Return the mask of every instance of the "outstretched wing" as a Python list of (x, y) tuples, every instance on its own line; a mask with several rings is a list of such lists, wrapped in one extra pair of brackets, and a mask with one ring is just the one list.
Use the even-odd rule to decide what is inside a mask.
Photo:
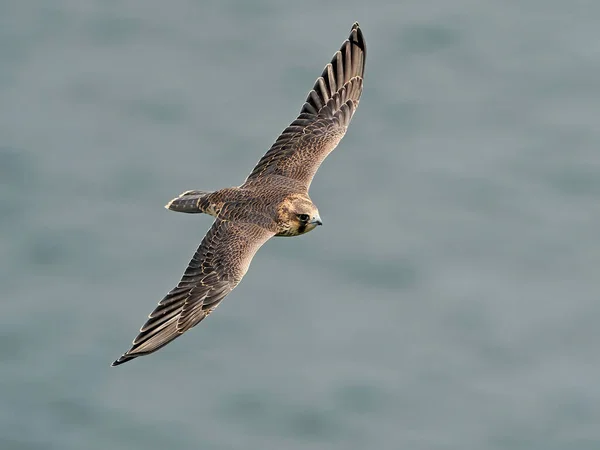
[(282, 133), (271, 148), (261, 159), (248, 177), (247, 182), (254, 179), (271, 175), (280, 175), (297, 180), (308, 189), (313, 177), (323, 160), (338, 144), (343, 137), (359, 102), (362, 91), (366, 52), (366, 44), (358, 23), (354, 23), (349, 38), (345, 40), (340, 49), (326, 67), (309, 94), (298, 118), (288, 127)]
[(275, 233), (255, 224), (225, 221), (217, 219), (204, 238), (189, 264), (179, 284), (167, 294), (150, 315), (133, 342), (133, 347), (111, 365), (116, 366), (137, 357), (151, 353), (161, 348), (200, 322), (214, 310), (226, 295), (232, 291), (244, 276), (257, 250)]

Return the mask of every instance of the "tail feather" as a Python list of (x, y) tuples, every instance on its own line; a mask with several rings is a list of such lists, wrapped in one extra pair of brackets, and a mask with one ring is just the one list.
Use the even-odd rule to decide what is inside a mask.
[(199, 203), (203, 198), (212, 193), (209, 191), (191, 190), (183, 193), (166, 204), (165, 208), (173, 211), (187, 213), (202, 213)]

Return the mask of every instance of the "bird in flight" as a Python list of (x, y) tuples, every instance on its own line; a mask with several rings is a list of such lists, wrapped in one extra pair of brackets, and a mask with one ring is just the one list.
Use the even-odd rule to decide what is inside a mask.
[(304, 234), (322, 224), (318, 210), (308, 195), (310, 184), (321, 163), (342, 139), (358, 105), (362, 91), (366, 52), (366, 44), (359, 24), (354, 22), (349, 36), (327, 65), (309, 93), (298, 117), (282, 133), (273, 145), (261, 159), (241, 186), (226, 188), (212, 192), (195, 190), (185, 192), (165, 205), (168, 210), (186, 213), (204, 213), (214, 216), (215, 220), (190, 262), (181, 280), (158, 304), (134, 340), (131, 348), (111, 365), (116, 366), (160, 349), (206, 318), (239, 283), (245, 274), (256, 252), (266, 241), (275, 236), (296, 236)]

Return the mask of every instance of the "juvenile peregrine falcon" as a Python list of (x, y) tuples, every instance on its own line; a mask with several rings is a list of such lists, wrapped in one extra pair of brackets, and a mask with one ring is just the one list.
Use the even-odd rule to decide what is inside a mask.
[(327, 65), (309, 93), (298, 118), (286, 128), (241, 186), (226, 188), (214, 192), (193, 190), (185, 192), (165, 205), (169, 210), (187, 213), (207, 213), (216, 218), (190, 262), (180, 282), (162, 299), (141, 328), (130, 349), (111, 365), (116, 366), (142, 355), (149, 354), (163, 347), (207, 317), (240, 282), (257, 250), (272, 236), (296, 236), (309, 232), (322, 223), (317, 209), (308, 194), (311, 181), (321, 163), (338, 144), (344, 135), (358, 104), (362, 91), (366, 52), (366, 44), (358, 23), (354, 23), (349, 36)]

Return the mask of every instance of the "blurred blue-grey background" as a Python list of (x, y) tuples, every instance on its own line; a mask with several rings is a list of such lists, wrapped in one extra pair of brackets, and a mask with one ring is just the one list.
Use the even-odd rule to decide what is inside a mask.
[[(0, 359), (0, 446), (3, 450), (140, 449), (508, 449), (551, 450), (600, 448), (600, 125), (600, 3), (592, 1), (533, 0), (282, 1), (278, 0), (162, 1), (0, 0)], [(170, 198), (189, 188), (212, 189), (239, 184), (284, 127), (295, 118), (310, 87), (357, 20), (361, 23), (369, 48), (364, 96), (346, 138), (321, 168), (310, 190), (326, 225), (300, 239), (273, 239), (260, 250), (243, 282), (206, 322), (159, 352), (114, 369), (108, 365), (125, 350), (155, 304), (176, 283), (211, 221), (210, 217), (175, 214), (162, 209)]]

